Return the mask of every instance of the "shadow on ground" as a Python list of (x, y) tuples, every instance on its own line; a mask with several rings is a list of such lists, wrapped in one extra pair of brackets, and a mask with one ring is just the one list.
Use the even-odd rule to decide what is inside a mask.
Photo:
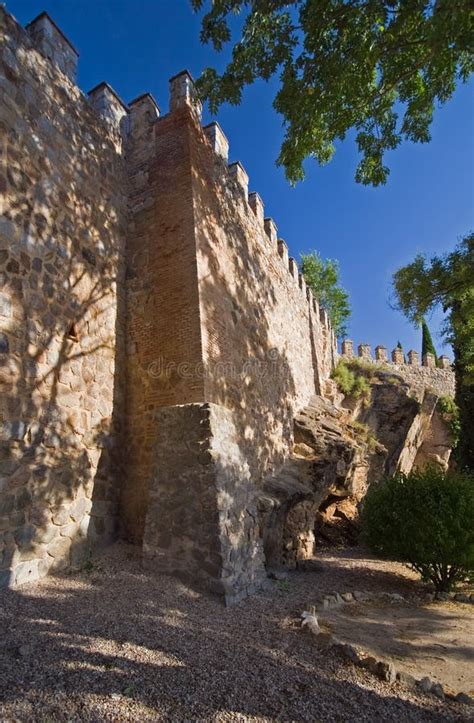
[(276, 582), (273, 588), (229, 609), (170, 578), (145, 575), (140, 569), (136, 548), (116, 544), (98, 563), (76, 575), (50, 578), (14, 591), (0, 593), (0, 626), (4, 632), (0, 644), (0, 717), (15, 717), (21, 720), (226, 720), (360, 720), (363, 713), (364, 720), (462, 720), (460, 709), (428, 698), (411, 699), (403, 689), (379, 682), (366, 673), (314, 649), (311, 638), (301, 631), (296, 619), (311, 591), (334, 584), (333, 570), (319, 575), (296, 573), (284, 587)]

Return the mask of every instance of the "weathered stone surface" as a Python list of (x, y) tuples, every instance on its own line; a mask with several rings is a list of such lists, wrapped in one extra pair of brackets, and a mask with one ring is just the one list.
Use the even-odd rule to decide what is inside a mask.
[(389, 682), (394, 682), (396, 679), (396, 670), (392, 662), (379, 661), (376, 667), (376, 673), (378, 677), (382, 680)]
[(16, 586), (19, 586), (29, 582), (35, 582), (39, 577), (38, 564), (38, 560), (32, 560), (30, 561), (22, 562), (17, 565), (14, 570), (14, 580), (13, 584)]
[(421, 690), (425, 693), (430, 693), (432, 689), (433, 685), (433, 682), (427, 675), (420, 680), (418, 684)]
[(332, 634), (324, 632), (320, 632), (315, 638), (315, 644), (318, 648), (322, 649), (326, 649), (330, 648), (335, 644), (336, 640)]
[(50, 556), (56, 558), (64, 559), (68, 555), (70, 548), (71, 544), (71, 540), (68, 538), (62, 537), (55, 540), (47, 546), (47, 551)]
[(444, 689), (440, 683), (436, 683), (432, 685), (431, 689), (431, 693), (437, 697), (442, 699), (446, 698), (445, 697)]
[[(380, 444), (369, 446), (366, 435), (353, 425), (348, 411), (339, 409), (320, 397), (313, 397), (311, 404), (295, 417), (294, 435), (295, 445), (293, 455), (277, 474), (265, 480), (262, 493), (259, 498), (259, 509), (263, 533), (266, 559), (271, 564), (284, 564), (301, 569), (305, 566), (314, 564), (312, 560), (315, 550), (315, 539), (320, 530), (321, 510), (328, 498), (340, 501), (349, 500), (353, 510), (364, 494), (370, 481), (380, 475), (386, 452)], [(303, 457), (298, 453), (302, 444), (305, 448)]]
[(360, 661), (361, 666), (365, 668), (377, 676), (378, 671), (378, 667), (379, 661), (371, 656), (367, 656)]
[(455, 698), (456, 702), (461, 703), (465, 705), (470, 705), (470, 706), (474, 705), (474, 699), (470, 696), (463, 692), (461, 692), (457, 694)]
[(416, 681), (415, 677), (408, 673), (402, 671), (398, 671), (396, 675), (397, 680), (404, 685), (410, 688), (414, 688), (416, 685)]
[[(114, 370), (121, 367), (118, 337), (124, 332), (124, 318), (117, 322), (120, 295), (116, 280), (123, 278), (125, 236), (127, 224), (126, 175), (120, 139), (116, 131), (103, 121), (76, 86), (65, 78), (74, 76), (66, 40), (44, 17), (29, 37), (2, 6), (0, 10), (2, 33), (0, 76), (8, 76), (8, 63), (14, 62), (23, 93), (13, 84), (2, 86), (0, 121), (9, 150), (8, 173), (1, 177), (2, 215), (0, 222), (0, 263), (2, 267), (0, 302), (0, 355), (8, 355), (0, 373), (2, 404), (0, 439), (10, 446), (5, 458), (24, 462), (0, 473), (7, 481), (8, 494), (0, 499), (1, 528), (15, 530), (20, 552), (11, 562), (22, 561), (17, 575), (13, 568), (9, 584), (17, 584), (46, 573), (47, 564), (24, 559), (35, 554), (23, 523), (28, 519), (36, 529), (35, 544), (50, 544), (56, 535), (44, 510), (53, 509), (55, 523), (64, 526), (69, 518), (68, 510), (78, 491), (94, 482), (99, 466), (110, 496), (119, 497), (117, 471), (102, 464), (99, 457), (93, 466), (85, 450), (86, 434), (90, 434), (92, 449), (103, 449), (103, 436), (108, 434), (104, 418), (110, 421), (112, 392), (119, 389), (120, 380)], [(66, 486), (56, 470), (68, 468), (71, 480)], [(82, 407), (83, 397), (92, 399), (88, 417)], [(46, 37), (49, 44), (46, 58), (42, 54)], [(35, 475), (39, 468), (48, 470), (45, 477)], [(73, 424), (70, 418), (71, 410), (79, 410)], [(28, 95), (28, 108), (18, 101)], [(121, 415), (119, 401), (114, 411), (117, 417)], [(94, 414), (94, 430), (89, 424)], [(9, 528), (2, 522), (9, 517)], [(94, 256), (95, 267), (88, 262)]]
[[(147, 520), (143, 547), (144, 563), (147, 568), (180, 575), (222, 596), (227, 603), (236, 602), (262, 585), (266, 577), (263, 554), (248, 464), (242, 449), (239, 435), (238, 414), (213, 404), (194, 404), (160, 409), (156, 413), (157, 427), (166, 428), (166, 435), (156, 441), (156, 464), (150, 487)], [(204, 461), (203, 451), (208, 452)]]
[(355, 647), (346, 643), (342, 643), (336, 646), (337, 651), (345, 658), (356, 664), (360, 662), (360, 657), (358, 652)]

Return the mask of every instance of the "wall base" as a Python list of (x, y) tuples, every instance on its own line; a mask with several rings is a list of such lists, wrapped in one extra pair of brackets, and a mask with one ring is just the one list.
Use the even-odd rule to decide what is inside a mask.
[(218, 405), (208, 403), (173, 406), (159, 409), (156, 414), (157, 434), (155, 465), (150, 484), (148, 508), (143, 545), (144, 568), (178, 576), (223, 598), (226, 604), (235, 603), (259, 589), (266, 581), (263, 549), (254, 498), (256, 486), (252, 484), (246, 459), (238, 444), (239, 435), (234, 412)]

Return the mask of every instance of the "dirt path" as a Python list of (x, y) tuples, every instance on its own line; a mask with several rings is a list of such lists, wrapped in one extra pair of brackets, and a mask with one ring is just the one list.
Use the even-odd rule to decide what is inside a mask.
[(323, 627), (327, 624), (330, 630), (340, 639), (366, 651), (378, 659), (382, 658), (391, 659), (397, 669), (409, 673), (418, 679), (426, 676), (442, 684), (446, 692), (457, 693), (462, 691), (474, 697), (474, 606), (455, 602), (432, 603), (420, 606), (379, 601), (346, 605), (328, 614), (322, 613), (320, 620)]
[(0, 592), (0, 720), (41, 721), (159, 721), (431, 721), (470, 720), (468, 708), (410, 692), (397, 684), (382, 683), (367, 672), (315, 649), (312, 638), (299, 627), (299, 613), (321, 592), (333, 590), (376, 589), (400, 592), (415, 590), (415, 582), (397, 566), (368, 561), (355, 552), (323, 556), (324, 573), (293, 573), (285, 583), (273, 583), (272, 588), (227, 610), (217, 602), (172, 579), (142, 573), (136, 549), (117, 544), (107, 551), (93, 572), (47, 579), (15, 591)]

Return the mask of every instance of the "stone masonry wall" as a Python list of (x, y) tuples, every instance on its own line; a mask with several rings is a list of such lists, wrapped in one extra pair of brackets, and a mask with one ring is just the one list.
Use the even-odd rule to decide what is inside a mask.
[[(158, 301), (147, 332), (141, 327), (129, 327), (134, 346), (127, 365), (132, 368), (158, 435), (148, 451), (142, 434), (137, 440), (139, 454), (149, 468), (149, 494), (143, 542), (144, 560), (148, 567), (185, 576), (222, 595), (228, 603), (248, 594), (264, 578), (262, 538), (255, 503), (265, 477), (279, 469), (291, 451), (293, 415), (315, 394), (323, 390), (335, 360), (334, 337), (325, 314), (307, 292), (283, 241), (278, 241), (274, 222), (263, 219), (263, 204), (256, 194), (248, 194), (248, 179), (241, 164), (227, 164), (227, 140), (216, 123), (204, 129), (200, 125), (200, 108), (189, 73), (184, 72), (171, 80), (171, 111), (165, 118), (153, 120), (154, 132), (148, 135), (149, 161), (144, 171), (155, 188), (144, 203), (156, 224), (153, 252), (157, 254), (156, 269), (164, 269), (152, 293)], [(147, 334), (156, 336), (153, 360), (139, 349), (151, 349)], [(157, 332), (168, 327), (168, 339)], [(134, 501), (129, 517), (133, 518), (137, 509)]]
[(324, 385), (334, 362), (335, 340), (326, 316), (306, 289), (282, 241), (278, 246), (275, 226), (269, 219), (264, 224), (261, 200), (258, 217), (239, 179), (244, 173), (241, 166), (231, 165), (219, 153), (227, 141), (218, 127), (202, 129), (191, 77), (184, 72), (171, 80), (170, 112), (162, 118), (151, 96), (143, 96), (130, 104), (130, 134), (126, 161), (130, 172), (131, 215), (127, 264), (127, 474), (122, 499), (128, 537), (141, 542), (148, 507), (147, 492), (156, 449), (156, 410), (173, 405), (212, 402), (232, 410), (255, 486), (285, 458), (291, 446), (293, 413)]
[(188, 120), (186, 114), (174, 114), (158, 119), (157, 109), (149, 95), (131, 104), (131, 134), (127, 159), (130, 175), (130, 218), (126, 281), (127, 301), (127, 398), (126, 473), (122, 496), (123, 517), (127, 536), (138, 543), (142, 540), (146, 514), (148, 486), (158, 437), (162, 429), (155, 417), (156, 410), (164, 406), (205, 401), (204, 384), (199, 368), (202, 356), (194, 231), (194, 219), (189, 157)]
[(292, 441), (294, 415), (314, 394), (322, 392), (334, 362), (335, 351), (333, 334), (328, 325), (326, 314), (312, 297), (308, 298), (305, 284), (293, 259), (289, 259), (286, 244), (277, 238), (277, 227), (271, 219), (264, 219), (263, 203), (257, 194), (247, 194), (248, 180), (241, 164), (228, 166), (216, 149), (215, 141), (208, 142), (197, 123), (192, 130), (192, 155), (197, 257), (206, 400), (226, 407), (234, 412), (235, 422), (241, 430), (241, 446), (244, 450), (256, 485), (288, 456)]
[(119, 291), (123, 274), (126, 215), (124, 168), (120, 135), (100, 117), (74, 83), (76, 54), (58, 30), (43, 16), (25, 31), (0, 6), (0, 279), (0, 584), (13, 585), (42, 576), (50, 570), (79, 560), (90, 544), (108, 540), (114, 535), (118, 517), (117, 461), (115, 451), (121, 413), (121, 327), (123, 296)]
[[(426, 353), (421, 365), (418, 353), (412, 349), (405, 355), (402, 349), (398, 348), (392, 349), (390, 361), (385, 347), (377, 346), (375, 350), (375, 358), (372, 357), (370, 345), (360, 344), (358, 348), (358, 358), (366, 362), (370, 362), (395, 371), (401, 373), (404, 378), (413, 390), (420, 393), (429, 389), (439, 396), (449, 396), (454, 397), (455, 391), (455, 375), (448, 358), (444, 355), (440, 357), (436, 367), (434, 356)], [(355, 358), (352, 340), (346, 340), (342, 342), (341, 358), (349, 360)]]
[(0, 7), (1, 49), (0, 88), (1, 168), (0, 275), (0, 380), (2, 391), (0, 414), (0, 584), (17, 585), (80, 560), (91, 544), (112, 539), (119, 527), (128, 539), (143, 544), (145, 562), (156, 569), (188, 576), (232, 602), (253, 590), (264, 580), (262, 537), (254, 502), (265, 477), (276, 472), (292, 449), (292, 416), (315, 394), (325, 393), (336, 356), (335, 339), (326, 315), (313, 298), (271, 219), (266, 219), (259, 194), (248, 194), (248, 177), (240, 163), (227, 164), (228, 142), (216, 122), (203, 129), (192, 79), (186, 71), (171, 79), (170, 112), (162, 118), (155, 100), (147, 93), (126, 106), (107, 83), (100, 83), (86, 96), (75, 86), (77, 52), (45, 12), (23, 29)]

